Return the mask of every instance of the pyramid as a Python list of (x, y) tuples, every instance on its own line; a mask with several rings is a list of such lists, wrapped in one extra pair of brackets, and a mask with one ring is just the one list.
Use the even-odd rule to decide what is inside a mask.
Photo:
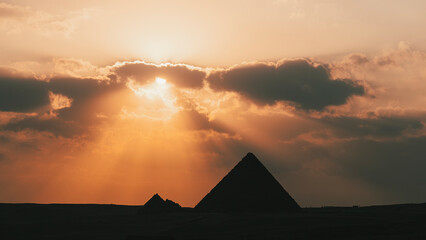
[(175, 211), (181, 209), (180, 205), (168, 199), (166, 201), (162, 198), (157, 193), (150, 199), (149, 199), (139, 211), (139, 213), (151, 213), (164, 212), (168, 212)]
[(159, 209), (163, 207), (165, 202), (159, 195), (157, 192), (152, 198), (147, 201), (144, 205), (145, 208), (154, 209)]
[(253, 153), (249, 153), (207, 194), (195, 207), (195, 210), (204, 211), (231, 212), (294, 212), (300, 210), (300, 206), (295, 201), (256, 157)]

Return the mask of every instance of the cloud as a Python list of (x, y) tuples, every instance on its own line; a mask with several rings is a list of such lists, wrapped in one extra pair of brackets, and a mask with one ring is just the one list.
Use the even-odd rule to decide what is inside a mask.
[[(426, 151), (424, 147), (426, 143), (426, 136), (411, 137), (400, 139), (392, 139), (384, 141), (378, 141), (363, 139), (347, 142), (330, 147), (328, 151), (333, 152), (332, 160), (340, 166), (341, 170), (340, 174), (350, 178), (361, 179), (369, 185), (373, 186), (387, 196), (387, 199), (381, 199), (380, 202), (388, 201), (397, 202), (422, 202), (426, 197), (426, 191), (418, 183), (426, 181), (424, 170), (426, 167), (426, 162), (424, 158)], [(337, 149), (345, 149), (342, 151)]]
[[(176, 85), (173, 91), (179, 91), (179, 88), (202, 88), (205, 72), (200, 69), (190, 66), (165, 64), (159, 65), (136, 63), (120, 63), (118, 67), (106, 67), (102, 70), (92, 68), (92, 73), (99, 72), (94, 78), (88, 78), (74, 77), (75, 70), (68, 76), (62, 76), (66, 69), (82, 68), (81, 61), (68, 61), (61, 65), (60, 73), (52, 72), (52, 78), (38, 80), (33, 77), (23, 78), (21, 73), (12, 69), (5, 69), (0, 77), (0, 90), (1, 96), (0, 111), (32, 113), (37, 114), (28, 117), (16, 118), (11, 119), (3, 129), (17, 131), (29, 129), (52, 132), (53, 134), (68, 137), (74, 136), (69, 132), (64, 131), (67, 125), (72, 133), (83, 133), (83, 131), (75, 131), (74, 124), (78, 123), (80, 127), (86, 129), (111, 117), (118, 116), (124, 109), (132, 109), (139, 112), (144, 112), (143, 108), (155, 107), (154, 111), (159, 111), (158, 106), (148, 106), (158, 102), (158, 98), (150, 102), (135, 95), (128, 87), (129, 81), (138, 81), (142, 87), (151, 80), (155, 80), (155, 77), (165, 77), (169, 83)], [(194, 120), (195, 128), (199, 127), (200, 119), (188, 118)], [(47, 120), (46, 115), (52, 115)], [(170, 101), (175, 101), (172, 97)]]
[[(426, 99), (424, 96), (426, 89), (426, 71), (424, 67), (426, 63), (426, 52), (413, 49), (405, 42), (401, 42), (397, 48), (388, 49), (375, 55), (365, 55), (361, 53), (351, 54), (330, 64), (330, 68), (333, 76), (337, 78), (362, 79), (365, 84), (369, 96), (374, 96), (374, 99), (370, 98), (354, 98), (347, 110), (352, 112), (367, 111), (375, 112), (378, 109), (422, 110), (426, 111)], [(348, 112), (345, 114), (352, 114)]]
[(240, 94), (260, 105), (271, 105), (281, 101), (287, 101), (294, 104), (298, 107), (305, 110), (322, 110), (328, 106), (345, 104), (350, 97), (356, 95), (363, 95), (365, 92), (364, 88), (355, 81), (348, 79), (331, 79), (329, 69), (323, 65), (316, 66), (305, 60), (292, 60), (276, 64), (276, 65), (260, 63), (249, 65), (242, 65), (225, 70), (212, 73), (208, 78), (208, 82), (211, 88), (220, 91), (232, 91)]
[(62, 108), (67, 108), (71, 107), (72, 103), (72, 99), (69, 98), (60, 94), (55, 94), (51, 92), (49, 92), (49, 97), (51, 106), (53, 110), (64, 109)]
[[(23, 74), (6, 68), (0, 68), (0, 152), (3, 156), (0, 184), (6, 185), (14, 180), (26, 179), (25, 187), (35, 189), (57, 179), (49, 175), (57, 172), (60, 179), (70, 179), (68, 185), (61, 182), (55, 190), (66, 188), (79, 192), (82, 188), (74, 188), (101, 174), (104, 178), (98, 180), (92, 189), (97, 189), (104, 184), (110, 190), (110, 179), (116, 179), (119, 173), (123, 180), (120, 184), (133, 186), (135, 190), (145, 187), (137, 183), (146, 182), (152, 188), (162, 187), (151, 182), (162, 179), (158, 173), (165, 171), (183, 179), (181, 174), (190, 174), (196, 181), (190, 181), (198, 186), (193, 192), (200, 194), (187, 202), (196, 201), (228, 171), (249, 151), (253, 151), (303, 206), (358, 204), (378, 204), (422, 200), (426, 194), (417, 183), (425, 181), (423, 160), (425, 140), (424, 55), (400, 48), (398, 53), (385, 54), (393, 59), (387, 65), (379, 58), (356, 53), (346, 57), (340, 65), (320, 65), (304, 60), (291, 60), (274, 64), (261, 63), (240, 65), (226, 69), (205, 69), (183, 64), (153, 64), (140, 61), (118, 63), (111, 66), (97, 67), (88, 62), (75, 59), (54, 59), (45, 72), (36, 72), (40, 65), (35, 65)], [(148, 87), (156, 77), (165, 78), (170, 85), (170, 98), (175, 110), (161, 108), (161, 98), (150, 99), (139, 96), (127, 87), (130, 80), (139, 88)], [(45, 180), (33, 184), (40, 174), (31, 167), (21, 166), (24, 160), (28, 164), (39, 164), (39, 169), (48, 169)], [(150, 111), (169, 111), (171, 120), (148, 118)], [(208, 184), (198, 181), (207, 174), (213, 176)], [(363, 96), (372, 91), (377, 98), (359, 97), (349, 99), (353, 96)], [(85, 177), (74, 175), (82, 169), (87, 169)], [(28, 194), (29, 201), (39, 200), (27, 191), (19, 191)], [(5, 190), (4, 200), (13, 194), (12, 190)], [(126, 180), (125, 175), (133, 175), (138, 181)], [(333, 71), (337, 69), (349, 74), (341, 76)], [(116, 188), (111, 195), (122, 196)], [(186, 190), (173, 190), (187, 196)], [(352, 79), (366, 80), (362, 85)], [(296, 108), (309, 111), (294, 111)], [(145, 176), (144, 181), (139, 181), (141, 176)], [(115, 198), (101, 198), (105, 201)]]
[(32, 78), (23, 78), (0, 76), (0, 111), (21, 112), (35, 112), (39, 108), (45, 108), (51, 104), (52, 97), (56, 100), (62, 100), (67, 107), (70, 107), (75, 100), (74, 105), (103, 94), (103, 93), (125, 87), (124, 83), (119, 83), (112, 81), (101, 81), (97, 79), (83, 78), (54, 78), (47, 81), (43, 81)]
[(154, 81), (156, 77), (164, 78), (169, 82), (174, 84), (175, 86), (183, 88), (201, 88), (203, 85), (203, 81), (206, 75), (206, 74), (201, 68), (197, 68), (189, 65), (181, 64), (154, 64), (137, 61), (135, 62), (128, 62), (122, 63), (117, 66), (113, 68), (113, 72), (122, 79), (126, 81), (129, 79), (133, 79), (140, 84), (146, 84)]
[(48, 89), (48, 83), (46, 82), (40, 81), (33, 79), (16, 78), (2, 77), (0, 75), (0, 111), (23, 112), (27, 112), (36, 111), (39, 109), (48, 107), (50, 103)]
[(345, 170), (345, 174), (363, 179), (392, 195), (393, 201), (403, 202), (422, 201), (426, 198), (426, 191), (417, 183), (425, 181), (424, 172), (426, 168), (426, 163), (423, 156), (426, 156), (426, 150), (424, 147), (426, 143), (426, 136), (412, 137), (399, 140), (394, 139), (386, 141), (359, 140), (351, 142), (344, 146), (347, 150), (344, 158), (341, 158), (341, 163)]
[(20, 19), (18, 18), (23, 18), (27, 16), (28, 16), (29, 10), (29, 8), (11, 4), (5, 3), (0, 3), (0, 18), (4, 19), (11, 18)]
[(0, 3), (0, 28), (4, 29), (9, 34), (17, 34), (26, 30), (30, 30), (45, 35), (49, 35), (59, 33), (68, 38), (74, 31), (77, 23), (83, 19), (87, 19), (93, 10), (91, 9), (85, 9), (73, 12), (63, 15), (57, 15), (44, 11), (33, 9), (31, 7), (5, 3)]
[(367, 137), (388, 138), (392, 138), (402, 136), (405, 132), (410, 131), (414, 132), (423, 128), (424, 127), (420, 119), (411, 117), (385, 116), (381, 116), (370, 118), (361, 118), (345, 116), (339, 117), (325, 117), (318, 121), (325, 123), (329, 126), (337, 137)]
[[(283, 144), (272, 152), (273, 156), (269, 158), (273, 165), (276, 176), (302, 205), (308, 206), (317, 205), (351, 205), (355, 204), (366, 205), (417, 202), (423, 202), (426, 197), (426, 190), (418, 183), (426, 181), (424, 173), (426, 162), (422, 159), (426, 152), (424, 146), (426, 142), (426, 137), (414, 137), (376, 141), (371, 139), (361, 138), (353, 140), (334, 142), (326, 144), (300, 140)], [(259, 154), (264, 154), (265, 149), (260, 149)]]
[[(102, 73), (102, 68), (95, 66), (89, 62), (80, 59), (70, 58), (56, 58), (52, 61), (47, 64), (51, 64), (52, 72), (58, 77), (66, 77), (83, 78), (104, 79), (105, 79), (105, 74)], [(32, 69), (33, 72), (37, 70)], [(39, 67), (41, 66), (36, 66)]]
[(369, 62), (369, 61), (368, 57), (364, 54), (358, 53), (353, 53), (346, 56), (345, 57), (343, 61), (343, 63), (351, 64), (356, 65), (361, 65)]
[[(49, 81), (49, 90), (53, 93), (62, 95), (73, 100), (71, 107), (58, 110), (59, 117), (68, 120), (77, 120), (92, 119), (96, 117), (95, 111), (108, 110), (104, 107), (100, 106), (97, 110), (94, 105), (99, 105), (98, 104), (106, 94), (126, 88), (124, 83), (101, 81), (94, 79), (58, 78), (56, 78)], [(114, 108), (109, 110), (113, 111), (118, 109)], [(114, 107), (113, 105), (109, 107)]]
[(45, 119), (37, 116), (35, 117), (30, 117), (20, 120), (11, 122), (3, 126), (0, 126), (0, 129), (8, 131), (12, 131), (17, 132), (29, 129), (44, 132), (49, 132), (56, 136), (68, 137), (69, 138), (79, 134), (87, 133), (87, 129), (83, 126), (78, 123), (74, 122), (67, 122), (61, 119), (57, 118), (49, 118)]
[(49, 79), (56, 78), (88, 78), (100, 80), (110, 80), (108, 76), (109, 72), (108, 66), (105, 68), (96, 66), (87, 61), (84, 61), (80, 59), (70, 58), (54, 58), (52, 59), (47, 59), (35, 61), (19, 61), (4, 65), (0, 65), (0, 76), (5, 77), (7, 76), (13, 78), (33, 78), (40, 80), (48, 81)]
[(50, 132), (58, 136), (71, 137), (75, 135), (84, 133), (84, 130), (102, 120), (96, 116), (100, 113), (108, 116), (119, 113), (123, 103), (111, 104), (105, 104), (104, 101), (110, 101), (107, 95), (127, 88), (125, 84), (112, 81), (103, 81), (87, 78), (83, 79), (77, 78), (53, 78), (48, 81), (44, 81), (28, 78), (12, 78), (0, 76), (0, 111), (6, 112), (25, 113), (33, 113), (27, 116), (21, 114), (4, 121), (3, 130), (21, 131), (27, 129)]

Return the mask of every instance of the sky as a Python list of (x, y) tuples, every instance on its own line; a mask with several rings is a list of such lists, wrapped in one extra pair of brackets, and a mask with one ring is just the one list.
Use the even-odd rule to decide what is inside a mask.
[(65, 0), (47, 1), (16, 0), (0, 2), (0, 202), (143, 204), (155, 193), (189, 207), (195, 206), (248, 152), (253, 152), (302, 207), (369, 205), (426, 202), (426, 174), (426, 31), (426, 2), (421, 0), (358, 1), (348, 0), (292, 0), (162, 1)]

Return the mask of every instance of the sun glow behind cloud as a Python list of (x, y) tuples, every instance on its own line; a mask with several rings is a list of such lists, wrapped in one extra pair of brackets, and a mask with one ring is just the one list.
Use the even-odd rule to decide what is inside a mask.
[[(173, 85), (169, 84), (165, 78), (156, 77), (154, 82), (149, 83), (144, 85), (140, 85), (135, 81), (129, 81), (126, 86), (133, 91), (135, 95), (141, 99), (140, 105), (138, 109), (141, 114), (133, 113), (133, 116), (146, 117), (159, 120), (169, 120), (174, 114), (180, 110), (180, 107), (176, 106), (177, 99), (174, 95), (172, 91)], [(127, 114), (129, 110), (124, 109)]]

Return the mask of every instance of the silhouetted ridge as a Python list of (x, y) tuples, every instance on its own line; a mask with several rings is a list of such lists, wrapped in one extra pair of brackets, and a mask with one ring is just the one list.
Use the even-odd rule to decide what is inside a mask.
[(172, 200), (166, 199), (165, 204), (165, 206), (169, 209), (179, 209), (182, 207), (177, 203), (173, 202)]
[(209, 193), (195, 206), (195, 210), (206, 211), (239, 212), (273, 212), (277, 211), (286, 212), (300, 211), (300, 207), (281, 185), (270, 173), (254, 154), (249, 152)]
[(158, 195), (158, 193), (157, 193), (150, 199), (149, 199), (139, 211), (139, 213), (149, 213), (164, 212), (168, 212), (175, 211), (181, 209), (181, 207), (179, 204), (172, 201), (168, 199), (165, 200)]

